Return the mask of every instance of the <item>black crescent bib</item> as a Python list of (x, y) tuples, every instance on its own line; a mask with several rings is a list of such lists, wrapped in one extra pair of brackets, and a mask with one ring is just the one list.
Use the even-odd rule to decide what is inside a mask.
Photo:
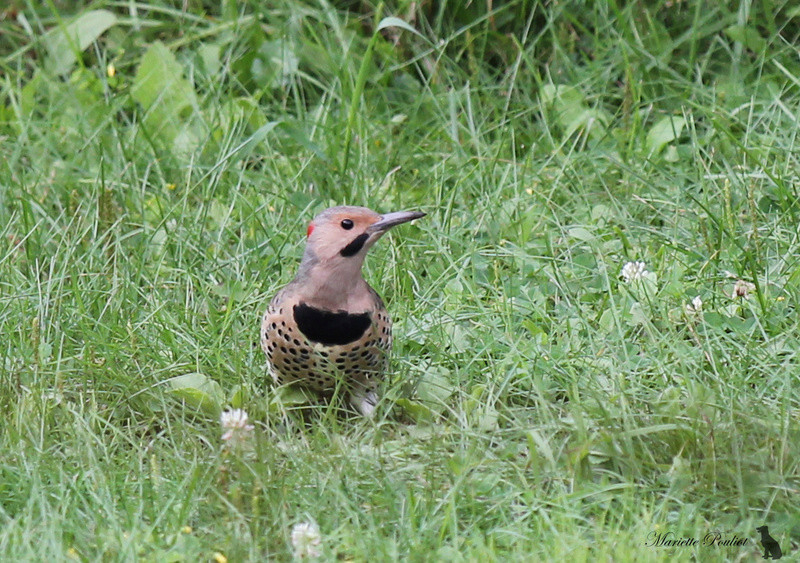
[(316, 342), (329, 346), (336, 345), (346, 345), (361, 338), (372, 323), (368, 312), (353, 314), (343, 311), (334, 312), (315, 308), (303, 303), (299, 303), (293, 307), (294, 318), (298, 328), (309, 341)]

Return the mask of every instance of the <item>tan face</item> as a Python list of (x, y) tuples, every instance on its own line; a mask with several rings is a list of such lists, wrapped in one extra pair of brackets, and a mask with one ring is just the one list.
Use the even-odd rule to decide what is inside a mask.
[(426, 213), (414, 211), (404, 211), (388, 213), (381, 215), (365, 207), (347, 206), (340, 206), (327, 209), (316, 216), (309, 226), (306, 252), (316, 260), (324, 262), (334, 262), (343, 266), (347, 263), (360, 266), (367, 251), (386, 231), (397, 225), (422, 217)]
[(382, 216), (366, 208), (348, 206), (328, 209), (319, 214), (309, 225), (307, 233), (307, 242), (313, 249), (315, 255), (321, 260), (328, 260), (338, 258), (346, 258), (359, 254), (363, 254), (385, 231), (368, 232), (369, 227), (379, 222)]

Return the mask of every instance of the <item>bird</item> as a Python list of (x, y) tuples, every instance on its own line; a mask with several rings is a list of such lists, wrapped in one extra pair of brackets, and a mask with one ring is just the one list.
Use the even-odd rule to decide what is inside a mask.
[(362, 266), (369, 249), (391, 228), (427, 215), (419, 211), (403, 211), (380, 214), (365, 207), (351, 206), (337, 206), (326, 209), (315, 216), (308, 226), (305, 249), (295, 278), (272, 298), (262, 318), (261, 329), (261, 345), (266, 355), (269, 371), (275, 383), (298, 385), (324, 396), (331, 396), (340, 384), (351, 406), (364, 416), (371, 416), (376, 406), (381, 379), (388, 367), (388, 355), (392, 346), (392, 321), (380, 296), (363, 278)]

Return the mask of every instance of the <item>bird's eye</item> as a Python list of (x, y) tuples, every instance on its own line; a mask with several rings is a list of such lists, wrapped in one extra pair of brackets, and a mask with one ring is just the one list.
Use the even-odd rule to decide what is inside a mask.
[(341, 221), (341, 227), (346, 230), (349, 230), (353, 228), (354, 224), (352, 220), (348, 219), (345, 219)]

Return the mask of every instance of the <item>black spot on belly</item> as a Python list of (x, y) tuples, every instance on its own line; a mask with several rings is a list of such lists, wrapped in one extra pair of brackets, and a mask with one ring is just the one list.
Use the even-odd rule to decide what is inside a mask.
[(341, 250), (340, 254), (345, 257), (349, 257), (354, 255), (358, 253), (364, 245), (369, 237), (369, 235), (365, 233), (362, 233)]
[(299, 303), (293, 307), (295, 323), (308, 340), (326, 345), (344, 345), (361, 338), (371, 323), (369, 313), (351, 314), (344, 311), (335, 312), (314, 308), (303, 303)]

